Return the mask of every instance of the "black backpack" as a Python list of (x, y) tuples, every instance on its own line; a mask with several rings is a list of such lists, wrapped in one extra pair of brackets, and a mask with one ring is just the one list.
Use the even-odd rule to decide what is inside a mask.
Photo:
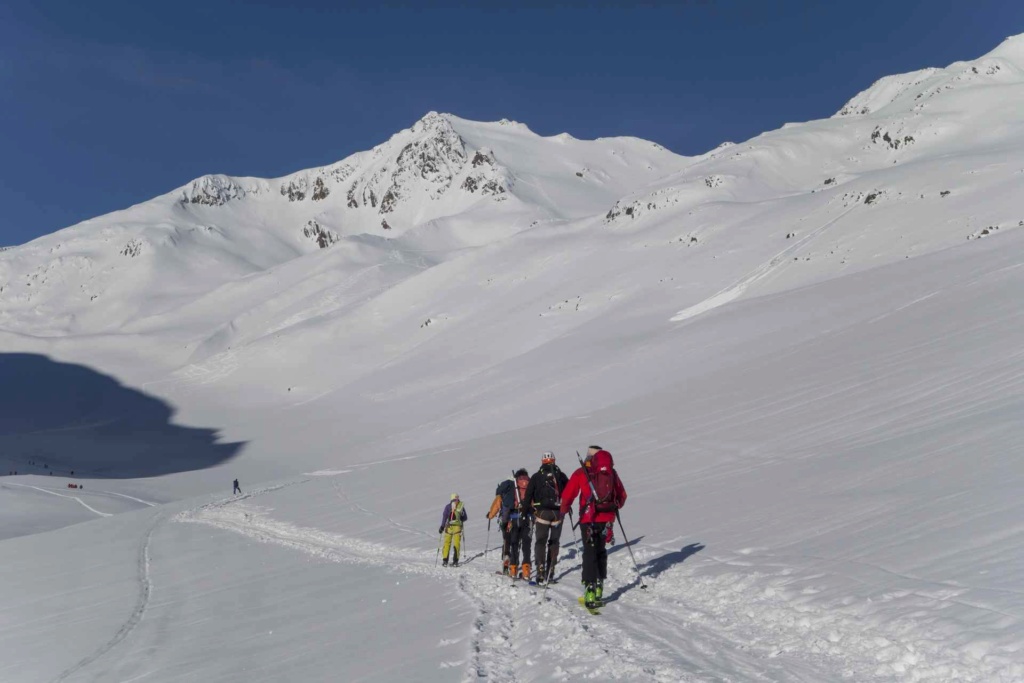
[(544, 467), (537, 473), (541, 475), (541, 479), (534, 494), (537, 509), (560, 509), (562, 488), (559, 482), (561, 473), (557, 466), (552, 466), (549, 470)]

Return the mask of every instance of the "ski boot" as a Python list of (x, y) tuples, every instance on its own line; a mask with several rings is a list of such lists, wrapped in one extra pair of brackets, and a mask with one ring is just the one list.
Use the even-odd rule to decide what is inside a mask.
[(600, 606), (604, 606), (603, 597), (603, 581), (599, 580), (594, 587), (595, 598), (595, 602)]
[(442, 564), (443, 567), (448, 567), (449, 561), (449, 560), (447, 557), (443, 559)]
[(537, 570), (534, 577), (534, 582), (539, 585), (546, 582), (547, 574), (546, 568), (542, 565), (538, 565)]
[(453, 563), (452, 566), (454, 567), (458, 567), (459, 565), (459, 557), (457, 552), (456, 552), (453, 559)]
[(521, 570), (521, 577), (525, 580), (529, 581), (531, 578), (531, 565), (528, 563), (523, 563), (520, 568)]
[(585, 591), (583, 598), (585, 607), (592, 610), (601, 607), (597, 599), (596, 586), (592, 584), (586, 584)]

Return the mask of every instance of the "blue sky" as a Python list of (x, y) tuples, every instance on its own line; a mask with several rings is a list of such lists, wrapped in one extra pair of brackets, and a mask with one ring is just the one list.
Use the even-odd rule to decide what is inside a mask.
[(433, 109), (479, 120), (516, 119), (544, 136), (567, 131), (580, 138), (627, 134), (654, 140), (683, 155), (703, 152), (726, 140), (740, 141), (788, 122), (827, 117), (880, 76), (979, 57), (1009, 35), (1024, 32), (1024, 3), (1009, 0), (861, 2), (685, 0), (678, 2), (454, 2), (437, 4), (406, 2), (177, 2), (6, 0), (0, 10), (0, 244), (17, 244), (85, 219), (152, 198), (207, 172), (270, 177), (332, 162), (382, 141)]

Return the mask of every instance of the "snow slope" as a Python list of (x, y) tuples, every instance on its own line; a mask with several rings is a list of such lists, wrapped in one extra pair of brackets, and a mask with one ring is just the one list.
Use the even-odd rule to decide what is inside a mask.
[[(17, 513), (0, 546), (3, 680), (377, 680), (1024, 681), (1018, 435), (1022, 405), (1021, 249), (1024, 75), (1024, 39), (1017, 36), (979, 60), (882, 80), (827, 120), (794, 125), (687, 160), (635, 139), (588, 142), (535, 136), (518, 124), (479, 124), (437, 114), (350, 162), (354, 170), (321, 203), (354, 186), (357, 206), (337, 208), (336, 240), (323, 250), (295, 236), (323, 169), (277, 181), (205, 180), (152, 202), (2, 253), (0, 348), (29, 355), (55, 388), (88, 380), (100, 398), (46, 420), (30, 405), (0, 429), (8, 470), (0, 495)], [(594, 440), (613, 451), (631, 497), (623, 515), (646, 591), (621, 540), (610, 557), (609, 605), (596, 620), (577, 607), (578, 545), (563, 537), (562, 582), (545, 593), (506, 585), (484, 553), (487, 525), (481, 518), (498, 480), (553, 448), (564, 468)], [(165, 243), (111, 266), (78, 266), (109, 237), (179, 234), (185, 215), (217, 218), (225, 242)], [(469, 509), (468, 562), (458, 573), (435, 568), (436, 518), (450, 491), (459, 490)], [(108, 444), (129, 433), (142, 443), (187, 437), (195, 462), (176, 463), (160, 452), (128, 460), (108, 457)], [(397, 201), (391, 233), (374, 226), (389, 188)], [(78, 294), (91, 267), (108, 278), (93, 302)], [(499, 177), (504, 191), (481, 197), (480, 188)], [(81, 449), (60, 445), (65, 433), (81, 434)], [(118, 477), (125, 463), (157, 472)], [(61, 488), (73, 468), (82, 492)], [(226, 497), (235, 475), (247, 493)], [(460, 189), (477, 172), (477, 190)]]

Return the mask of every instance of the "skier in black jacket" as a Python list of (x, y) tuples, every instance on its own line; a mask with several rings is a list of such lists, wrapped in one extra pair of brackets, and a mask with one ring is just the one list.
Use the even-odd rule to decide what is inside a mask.
[(561, 494), (568, 482), (568, 477), (558, 468), (554, 454), (549, 451), (543, 454), (541, 468), (532, 476), (526, 491), (525, 504), (534, 516), (536, 539), (534, 556), (537, 566), (535, 574), (537, 583), (544, 583), (554, 576), (554, 568), (558, 558), (562, 525), (562, 515), (560, 511)]

